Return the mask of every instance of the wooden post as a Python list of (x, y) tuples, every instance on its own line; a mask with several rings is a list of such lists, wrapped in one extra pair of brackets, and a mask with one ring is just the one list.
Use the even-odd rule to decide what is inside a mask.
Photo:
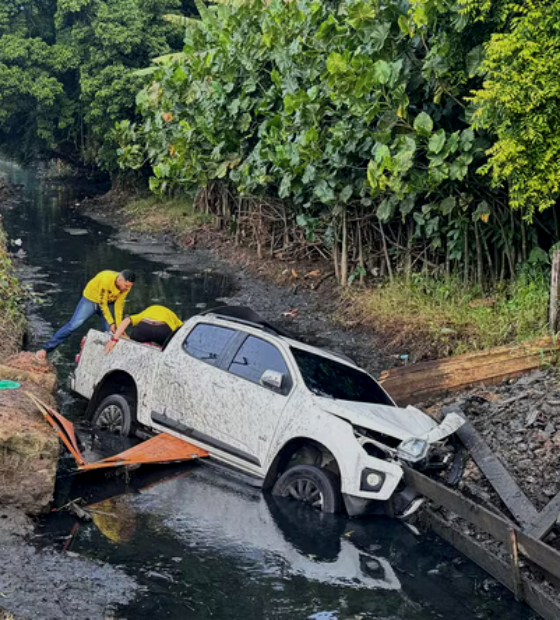
[(550, 329), (553, 333), (557, 333), (558, 319), (558, 287), (560, 276), (560, 250), (555, 250), (553, 254), (551, 278), (549, 309), (549, 325)]
[(515, 599), (519, 602), (523, 601), (522, 583), (521, 580), (519, 566), (519, 561), (516, 530), (514, 528), (510, 528), (510, 565), (512, 573), (512, 580), (514, 588), (514, 593)]

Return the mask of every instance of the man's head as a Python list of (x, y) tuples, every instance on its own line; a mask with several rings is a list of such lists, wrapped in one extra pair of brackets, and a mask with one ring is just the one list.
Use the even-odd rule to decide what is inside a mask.
[(135, 281), (136, 277), (135, 273), (130, 270), (126, 269), (121, 271), (117, 277), (115, 283), (117, 287), (120, 291), (127, 291), (131, 289)]

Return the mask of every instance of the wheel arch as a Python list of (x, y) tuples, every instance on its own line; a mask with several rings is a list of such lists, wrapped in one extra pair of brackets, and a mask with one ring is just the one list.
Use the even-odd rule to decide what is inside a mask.
[(103, 399), (112, 394), (121, 394), (130, 397), (136, 406), (138, 399), (138, 391), (135, 379), (127, 372), (122, 370), (114, 370), (104, 376), (97, 384), (94, 389), (93, 393), (86, 410), (86, 418), (91, 419), (98, 405)]
[(267, 471), (263, 485), (263, 489), (271, 489), (274, 485), (277, 479), (285, 472), (293, 458), (306, 449), (310, 449), (321, 453), (323, 462), (328, 459), (329, 465), (328, 469), (340, 478), (340, 470), (338, 461), (334, 452), (321, 442), (306, 436), (292, 438), (283, 445), (277, 453)]

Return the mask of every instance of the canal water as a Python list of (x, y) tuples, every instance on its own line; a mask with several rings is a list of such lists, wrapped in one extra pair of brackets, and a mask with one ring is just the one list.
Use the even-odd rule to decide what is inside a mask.
[[(404, 524), (384, 519), (355, 520), (318, 514), (303, 506), (265, 496), (220, 469), (204, 464), (145, 469), (122, 477), (114, 473), (75, 477), (69, 472), (68, 459), (63, 459), (56, 493), (59, 507), (78, 497), (89, 506), (94, 518), (87, 523), (62, 510), (40, 523), (34, 544), (101, 561), (127, 572), (140, 586), (132, 602), (116, 608), (108, 599), (106, 618), (194, 620), (429, 620), (437, 618), (527, 620), (534, 615), (485, 574), (444, 543), (430, 536), (420, 536)], [(0, 173), (22, 188), (1, 215), (14, 251), (22, 250), (21, 274), (43, 300), (31, 308), (31, 320), (35, 333), (31, 346), (36, 347), (71, 315), (87, 280), (102, 269), (135, 269), (139, 279), (128, 299), (131, 311), (153, 303), (164, 303), (185, 318), (233, 293), (233, 283), (219, 272), (201, 269), (196, 261), (183, 260), (174, 267), (157, 261), (155, 255), (133, 253), (112, 242), (114, 230), (84, 216), (77, 205), (91, 189), (39, 179), (34, 172), (0, 161)], [(61, 346), (53, 358), (64, 386), (79, 345), (80, 333)], [(67, 416), (79, 421), (85, 405), (61, 387), (59, 405)]]

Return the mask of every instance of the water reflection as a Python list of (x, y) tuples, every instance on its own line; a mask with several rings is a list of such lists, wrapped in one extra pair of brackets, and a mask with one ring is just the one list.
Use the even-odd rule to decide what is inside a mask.
[[(68, 515), (51, 519), (43, 527), (48, 541), (56, 541), (75, 552), (84, 553), (126, 568), (148, 589), (146, 594), (120, 614), (128, 618), (182, 618), (188, 609), (196, 619), (294, 618), (385, 619), (425, 620), (450, 616), (468, 620), (494, 617), (519, 620), (532, 617), (523, 606), (512, 605), (510, 597), (475, 568), (467, 565), (445, 546), (431, 540), (414, 536), (405, 526), (386, 519), (353, 520), (317, 513), (288, 500), (277, 499), (247, 488), (224, 471), (200, 464), (185, 464), (172, 467), (139, 469), (128, 476), (120, 474), (89, 474), (70, 479), (65, 490), (62, 478), (57, 502), (64, 504), (73, 498), (82, 498), (93, 513), (93, 521), (75, 526), (75, 520)], [(476, 581), (489, 584), (488, 591), (476, 590)]]

